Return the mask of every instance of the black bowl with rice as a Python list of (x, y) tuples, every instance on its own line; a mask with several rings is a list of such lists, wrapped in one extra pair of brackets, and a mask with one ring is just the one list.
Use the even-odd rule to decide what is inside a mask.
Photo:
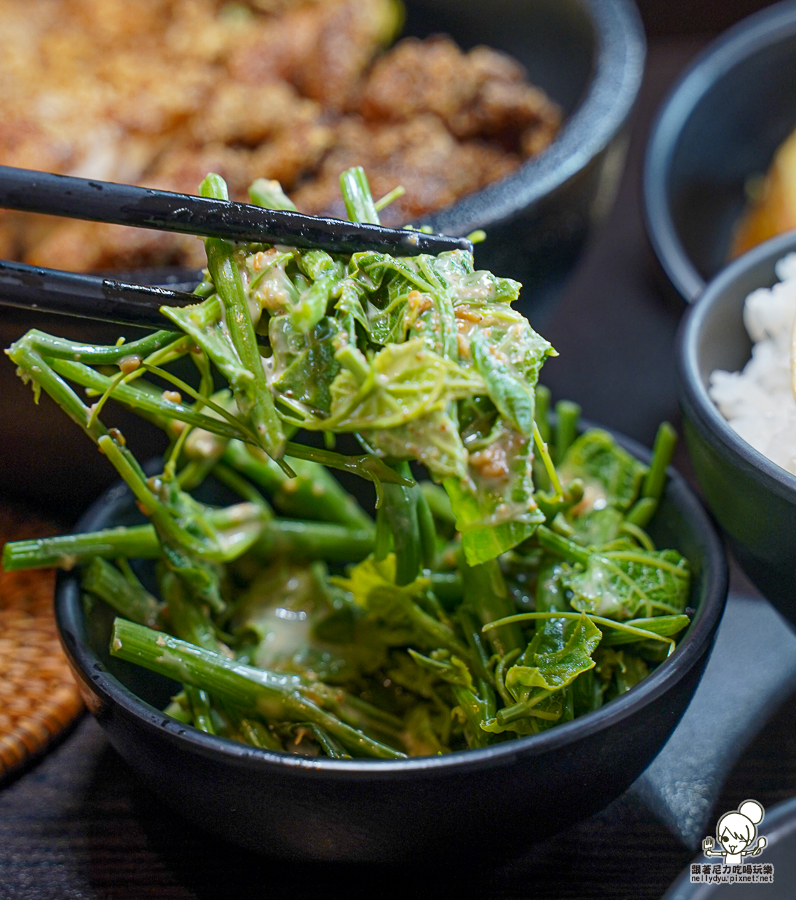
[[(796, 283), (790, 278), (768, 298), (759, 293), (749, 303), (746, 318), (758, 342), (753, 366), (741, 377), (717, 373), (736, 373), (748, 365), (754, 344), (745, 327), (744, 306), (750, 293), (778, 284), (781, 276), (793, 275), (787, 255), (796, 251), (796, 233), (792, 232), (760, 245), (727, 267), (710, 284), (683, 321), (678, 340), (678, 390), (685, 421), (686, 440), (702, 492), (727, 537), (733, 551), (752, 581), (793, 624), (796, 618), (796, 475), (770, 459), (762, 450), (780, 460), (783, 465), (794, 465), (794, 446), (787, 450), (789, 416), (796, 422), (796, 399), (782, 390), (783, 379), (788, 380), (787, 361), (782, 358), (783, 343), (789, 350), (792, 318), (781, 308), (776, 315), (762, 315), (754, 306), (777, 304), (787, 308), (788, 294), (796, 294)], [(727, 415), (734, 414), (734, 428), (719, 408), (714, 397)], [(779, 391), (772, 400), (768, 387), (778, 384)], [(761, 448), (756, 449), (742, 434)], [(789, 301), (796, 307), (796, 295)], [(779, 342), (780, 352), (772, 345)]]

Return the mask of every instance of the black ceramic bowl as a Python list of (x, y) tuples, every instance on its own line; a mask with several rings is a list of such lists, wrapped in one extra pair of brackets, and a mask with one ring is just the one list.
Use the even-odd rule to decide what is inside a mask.
[(750, 358), (751, 342), (744, 327), (742, 316), (745, 297), (754, 289), (776, 283), (775, 262), (796, 249), (796, 232), (791, 232), (756, 247), (722, 271), (708, 287), (684, 319), (679, 333), (677, 371), (678, 391), (685, 420), (686, 439), (702, 492), (743, 568), (758, 587), (790, 621), (796, 623), (796, 478), (751, 447), (730, 427), (708, 395), (709, 376), (716, 369), (739, 371)]
[[(77, 576), (62, 573), (56, 590), (56, 613), (60, 636), (87, 704), (120, 754), (165, 801), (198, 825), (253, 850), (287, 858), (343, 861), (415, 862), (447, 853), (502, 852), (532, 843), (605, 806), (628, 787), (661, 749), (687, 707), (704, 669), (726, 597), (727, 574), (724, 550), (702, 506), (677, 472), (671, 472), (665, 496), (649, 531), (659, 546), (675, 546), (692, 562), (694, 578), (690, 604), (696, 611), (690, 627), (675, 652), (638, 686), (599, 710), (537, 736), (522, 738), (488, 748), (400, 761), (306, 759), (259, 750), (192, 729), (160, 713), (178, 686), (147, 671), (108, 656), (112, 611), (98, 603), (89, 622), (85, 619)], [(97, 502), (78, 524), (81, 531), (140, 520), (126, 488), (118, 485)], [(642, 459), (649, 455), (634, 444), (624, 444)]]
[(796, 2), (788, 0), (748, 17), (711, 44), (678, 83), (662, 109), (650, 139), (644, 172), (644, 200), (648, 232), (652, 246), (668, 278), (686, 301), (692, 302), (716, 273), (727, 263), (733, 231), (746, 203), (745, 186), (748, 177), (766, 172), (779, 145), (796, 126)]
[(489, 239), (477, 248), (476, 263), (531, 286), (549, 277), (551, 270), (571, 263), (593, 219), (606, 210), (612, 199), (624, 157), (624, 143), (620, 134), (635, 101), (641, 82), (645, 53), (644, 31), (635, 5), (631, 0), (493, 0), (489, 3), (469, 3), (458, 0), (407, 0), (406, 34), (450, 33), (462, 47), (485, 44), (512, 54), (526, 67), (531, 81), (544, 89), (563, 109), (565, 118), (561, 132), (546, 151), (523, 164), (513, 175), (463, 199), (426, 219), (438, 231), (461, 235), (483, 227)]
[[(620, 170), (624, 144), (620, 133), (635, 100), (642, 76), (645, 47), (642, 25), (632, 0), (494, 0), (488, 4), (456, 0), (407, 0), (406, 34), (448, 33), (465, 49), (483, 43), (513, 54), (528, 70), (531, 80), (542, 87), (563, 108), (566, 118), (561, 134), (546, 152), (524, 164), (515, 174), (430, 217), (431, 226), (450, 233), (466, 234), (478, 228), (486, 228), (490, 239), (476, 248), (478, 265), (525, 282), (524, 303), (540, 302), (572, 266), (592, 219), (609, 205)], [(85, 438), (47, 399), (37, 408), (30, 401), (30, 390), (17, 379), (8, 360), (0, 364), (0, 489), (7, 495), (59, 508), (62, 516), (74, 520), (72, 509), (81, 510), (109, 484), (108, 470), (99, 455), (81, 452)], [(0, 348), (5, 348), (31, 327), (93, 342), (114, 343), (120, 329), (56, 317), (35, 316), (0, 309)], [(156, 428), (139, 427), (139, 455), (145, 458), (163, 451)], [(124, 431), (127, 420), (122, 412), (118, 422)]]

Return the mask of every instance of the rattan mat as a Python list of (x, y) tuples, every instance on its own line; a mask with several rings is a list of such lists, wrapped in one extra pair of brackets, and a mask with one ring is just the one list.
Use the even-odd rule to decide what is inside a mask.
[[(43, 751), (82, 711), (82, 702), (57, 636), (53, 610), (54, 573), (49, 570), (8, 573), (0, 570), (0, 781), (35, 755)], [(53, 534), (53, 526), (14, 510), (0, 506), (0, 548), (7, 541)]]

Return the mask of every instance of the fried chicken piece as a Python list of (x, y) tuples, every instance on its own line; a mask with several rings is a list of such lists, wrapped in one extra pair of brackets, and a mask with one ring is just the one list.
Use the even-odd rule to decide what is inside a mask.
[(323, 103), (326, 108), (338, 110), (344, 108), (356, 91), (359, 80), (376, 54), (394, 38), (400, 24), (400, 11), (394, 0), (327, 0), (327, 2), (300, 6), (287, 12), (268, 27), (261, 29), (233, 53), (229, 61), (229, 70), (233, 77), (244, 82), (255, 83), (283, 79), (295, 85), (302, 94)]
[(59, 171), (75, 163), (75, 154), (73, 146), (66, 140), (59, 140), (59, 136), (43, 124), (29, 119), (13, 119), (5, 118), (0, 129), (0, 161), (5, 165), (51, 171)]
[(151, 135), (159, 135), (174, 129), (202, 111), (218, 82), (218, 74), (212, 67), (186, 61), (178, 66), (158, 52), (146, 55), (137, 49), (112, 54), (97, 67), (97, 75), (108, 87), (110, 94), (107, 117), (129, 131)]
[(61, 268), (79, 272), (173, 266), (201, 269), (207, 264), (202, 240), (192, 236), (178, 235), (150, 230), (78, 221), (70, 221), (55, 228), (29, 250), (23, 259), (30, 264)]
[(229, 144), (241, 144), (254, 147), (264, 141), (280, 137), (288, 130), (305, 125), (321, 125), (322, 108), (314, 101), (300, 97), (294, 88), (284, 82), (279, 81), (262, 84), (250, 84), (229, 81), (219, 85), (209, 102), (201, 117), (197, 117), (192, 124), (192, 132), (195, 139), (202, 143), (220, 141)]
[(425, 114), (397, 123), (372, 123), (355, 116), (344, 119), (337, 129), (333, 148), (324, 159), (316, 176), (292, 194), (298, 208), (309, 213), (345, 216), (345, 210), (339, 194), (339, 174), (353, 165), (363, 165), (367, 173), (373, 194), (378, 198), (401, 184), (407, 193), (384, 210), (381, 217), (384, 224), (396, 225), (420, 218), (427, 213), (451, 204), (463, 195), (479, 189), (489, 182), (506, 176), (516, 169), (520, 161), (518, 156), (509, 154), (497, 147), (478, 141), (458, 142), (437, 116)]
[(422, 113), (432, 113), (440, 117), (455, 136), (463, 140), (477, 136), (495, 139), (508, 148), (530, 155), (544, 149), (555, 136), (561, 121), (561, 110), (541, 91), (526, 82), (523, 68), (506, 55), (485, 47), (477, 47), (464, 54), (448, 37), (434, 37), (424, 41), (414, 38), (406, 38), (376, 62), (364, 85), (357, 109), (369, 120), (404, 121)]
[[(289, 186), (302, 174), (314, 167), (332, 140), (332, 130), (313, 121), (306, 123), (294, 121), (273, 139), (253, 149), (231, 146), (218, 142), (203, 147), (187, 146), (173, 148), (165, 152), (142, 180), (147, 187), (193, 194), (209, 171), (220, 174), (227, 182), (231, 198), (246, 201), (249, 185), (258, 177), (274, 178)], [(190, 268), (202, 268), (205, 263), (202, 242), (197, 238), (133, 228), (60, 220), (36, 242), (29, 239), (26, 261), (35, 265), (61, 266), (76, 271), (119, 268), (130, 269), (149, 266), (186, 266)]]
[(313, 170), (333, 140), (333, 131), (316, 118), (303, 121), (298, 117), (278, 133), (251, 148), (240, 142), (230, 144), (218, 142), (202, 146), (189, 145), (168, 150), (145, 175), (142, 181), (146, 186), (186, 193), (194, 193), (208, 172), (214, 172), (226, 179), (232, 199), (246, 200), (248, 187), (256, 178), (263, 177), (280, 181), (285, 188), (291, 188), (299, 177)]

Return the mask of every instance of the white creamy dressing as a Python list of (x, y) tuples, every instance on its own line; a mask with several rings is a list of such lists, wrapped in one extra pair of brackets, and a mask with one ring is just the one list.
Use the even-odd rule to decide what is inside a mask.
[(601, 567), (589, 567), (584, 576), (578, 583), (578, 591), (588, 600), (596, 604), (589, 611), (596, 615), (607, 616), (615, 615), (622, 608), (622, 600), (612, 589), (606, 573)]
[(255, 654), (255, 665), (264, 668), (269, 668), (280, 661), (291, 658), (307, 646), (310, 640), (311, 623), (307, 612), (290, 610), (282, 607), (268, 609), (256, 622), (266, 633)]
[(608, 502), (604, 486), (599, 481), (589, 479), (584, 482), (584, 491), (582, 500), (574, 507), (572, 511), (574, 515), (579, 516), (584, 515), (592, 511), (598, 511), (606, 508)]

